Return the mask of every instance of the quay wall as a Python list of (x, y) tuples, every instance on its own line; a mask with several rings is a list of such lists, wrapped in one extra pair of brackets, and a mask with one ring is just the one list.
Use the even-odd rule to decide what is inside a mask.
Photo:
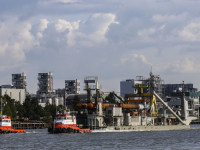
[(46, 127), (45, 124), (46, 123), (12, 123), (12, 128), (15, 129), (42, 129)]

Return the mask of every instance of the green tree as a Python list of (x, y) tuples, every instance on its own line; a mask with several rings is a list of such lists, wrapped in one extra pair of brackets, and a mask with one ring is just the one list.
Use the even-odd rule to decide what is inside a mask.
[(1, 96), (0, 94), (0, 107), (2, 107), (2, 110), (0, 110), (0, 113), (3, 113), (3, 110), (5, 102), (6, 102), (4, 96)]
[(24, 117), (28, 118), (32, 118), (32, 117), (34, 113), (33, 109), (33, 105), (31, 103), (31, 99), (30, 98), (26, 98), (23, 104), (24, 110), (25, 110), (24, 115)]
[(53, 117), (52, 117), (50, 112), (46, 112), (45, 110), (45, 115), (43, 120), (45, 121), (43, 122), (49, 123), (53, 123)]
[(34, 113), (32, 114), (31, 115), (31, 119), (38, 120), (41, 118), (39, 117), (44, 117), (45, 115), (45, 110), (41, 107), (43, 106), (39, 105), (38, 100), (37, 98), (32, 98), (30, 102), (33, 108), (32, 108)]
[(43, 106), (39, 105), (38, 100), (37, 98), (31, 98), (33, 99), (27, 98), (26, 97), (24, 104), (23, 102), (24, 111), (25, 109), (24, 117), (30, 118), (31, 119), (38, 120), (41, 118), (39, 117), (44, 117), (45, 115), (45, 110), (41, 107)]
[(3, 114), (8, 116), (12, 116), (12, 112), (8, 104), (6, 104), (3, 110)]
[(44, 108), (44, 110), (47, 112), (45, 113), (49, 113), (53, 118), (55, 116), (56, 112), (56, 106), (54, 105), (49, 104), (51, 103), (46, 103), (46, 104)]
[(9, 98), (9, 96), (5, 94), (4, 97), (6, 102), (10, 109), (12, 113), (11, 118), (16, 118), (17, 114), (16, 112), (15, 101), (13, 98), (12, 100), (10, 96)]
[(47, 102), (44, 108), (45, 112), (46, 110), (46, 115), (49, 114), (51, 115), (53, 119), (54, 119), (56, 112), (56, 110), (59, 111), (62, 109), (60, 106), (56, 106), (48, 103)]
[(15, 104), (16, 109), (17, 113), (17, 116), (18, 114), (19, 118), (22, 118), (24, 116), (25, 110), (22, 104), (21, 105), (19, 101), (16, 101)]

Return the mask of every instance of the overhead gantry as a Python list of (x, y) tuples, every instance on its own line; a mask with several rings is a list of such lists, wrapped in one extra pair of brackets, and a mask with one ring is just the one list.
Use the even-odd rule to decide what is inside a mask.
[[(150, 108), (150, 114), (153, 115), (153, 114), (158, 115), (158, 111), (156, 101), (156, 99), (154, 95), (150, 93), (144, 93), (144, 88), (146, 88), (149, 86), (146, 84), (136, 84), (138, 85), (133, 85), (131, 86), (137, 90), (137, 93), (135, 94), (125, 94), (125, 99), (128, 99), (136, 97), (140, 97), (144, 98), (147, 97), (145, 98), (150, 98), (150, 103), (151, 101)], [(153, 111), (153, 106), (155, 109), (155, 111)]]
[[(158, 115), (158, 111), (156, 102), (156, 98), (172, 113), (181, 123), (185, 125), (187, 123), (181, 119), (169, 106), (165, 103), (155, 91), (152, 91), (152, 93), (142, 93), (144, 92), (144, 88), (146, 88), (149, 86), (146, 84), (138, 84), (136, 85), (132, 85), (133, 88), (137, 89), (137, 93), (135, 94), (125, 94), (125, 99), (133, 98), (135, 97), (150, 98), (150, 115), (152, 116), (154, 113), (157, 117)], [(153, 106), (155, 109), (155, 111), (153, 111)]]

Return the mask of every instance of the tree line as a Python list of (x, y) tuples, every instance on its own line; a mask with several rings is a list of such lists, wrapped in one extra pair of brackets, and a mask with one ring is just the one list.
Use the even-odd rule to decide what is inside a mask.
[(47, 123), (52, 123), (57, 109), (57, 111), (61, 110), (63, 106), (61, 105), (57, 106), (47, 103), (46, 104), (44, 108), (40, 105), (39, 106), (38, 99), (36, 98), (26, 98), (22, 105), (20, 102), (10, 98), (8, 95), (3, 95), (5, 96), (0, 96), (0, 97), (2, 100), (0, 103), (0, 105), (2, 101), (3, 116), (4, 115), (11, 116), (12, 119), (16, 119), (17, 115), (20, 118), (27, 118), (30, 120), (39, 120), (44, 121)]

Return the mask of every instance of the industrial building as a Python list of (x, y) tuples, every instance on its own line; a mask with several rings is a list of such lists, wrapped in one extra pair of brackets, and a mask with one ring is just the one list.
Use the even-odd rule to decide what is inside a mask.
[(47, 94), (47, 97), (43, 96), (45, 97), (40, 97), (39, 101), (39, 105), (42, 105), (40, 106), (45, 107), (46, 103), (52, 104), (58, 106), (59, 105), (63, 105), (64, 101), (63, 97), (57, 97), (57, 95), (53, 94), (48, 96)]
[(135, 82), (134, 83), (134, 79), (126, 79), (128, 80), (120, 81), (120, 96), (123, 97), (126, 95), (124, 94), (128, 94), (135, 93), (134, 87), (133, 89), (132, 86)]
[(80, 94), (80, 80), (76, 80), (78, 79), (74, 80), (65, 80), (65, 88), (66, 94)]
[(48, 94), (53, 92), (53, 73), (49, 72), (50, 73), (38, 73), (38, 88), (37, 95), (44, 94)]
[[(183, 84), (163, 84), (164, 91), (165, 91), (164, 95), (166, 96), (170, 96), (173, 91), (174, 93), (177, 92), (181, 92), (183, 87), (182, 88)], [(193, 88), (193, 84), (189, 83), (190, 84), (184, 84), (185, 88), (184, 86), (185, 92), (194, 92), (198, 90), (195, 88)]]
[(20, 89), (25, 89), (26, 93), (27, 92), (27, 88), (26, 90), (27, 84), (26, 79), (26, 75), (23, 71), (21, 74), (12, 74), (12, 82), (13, 88)]
[(20, 73), (18, 74), (12, 74), (12, 85), (1, 85), (0, 88), (0, 95), (2, 96), (7, 95), (11, 97), (11, 99), (15, 99), (15, 101), (19, 101), (21, 105), (25, 100), (27, 92), (27, 85), (26, 78), (26, 74), (22, 72), (20, 75)]
[[(137, 76), (135, 81), (135, 79), (129, 79), (122, 81), (120, 81), (120, 96), (124, 98), (125, 94), (132, 94), (137, 93), (136, 89), (132, 87), (132, 85), (143, 84), (147, 84), (148, 86), (148, 87), (144, 89), (144, 92), (149, 93), (150, 91), (149, 87), (150, 87), (150, 78), (145, 79), (143, 76)], [(159, 75), (152, 75), (154, 74), (151, 75), (152, 79), (151, 80), (153, 80), (156, 86), (155, 85), (154, 89), (159, 96), (163, 97), (164, 95), (164, 89), (162, 85), (163, 85), (164, 81)]]
[(63, 88), (64, 89), (57, 88), (59, 89), (55, 89), (55, 93), (60, 96), (64, 96), (66, 93), (65, 89)]
[(11, 99), (15, 99), (15, 101), (19, 101), (21, 105), (25, 100), (26, 96), (26, 94), (25, 89), (16, 89), (11, 87), (13, 86), (9, 85), (2, 85), (0, 88), (0, 95), (3, 96), (6, 94), (7, 95), (11, 97)]

